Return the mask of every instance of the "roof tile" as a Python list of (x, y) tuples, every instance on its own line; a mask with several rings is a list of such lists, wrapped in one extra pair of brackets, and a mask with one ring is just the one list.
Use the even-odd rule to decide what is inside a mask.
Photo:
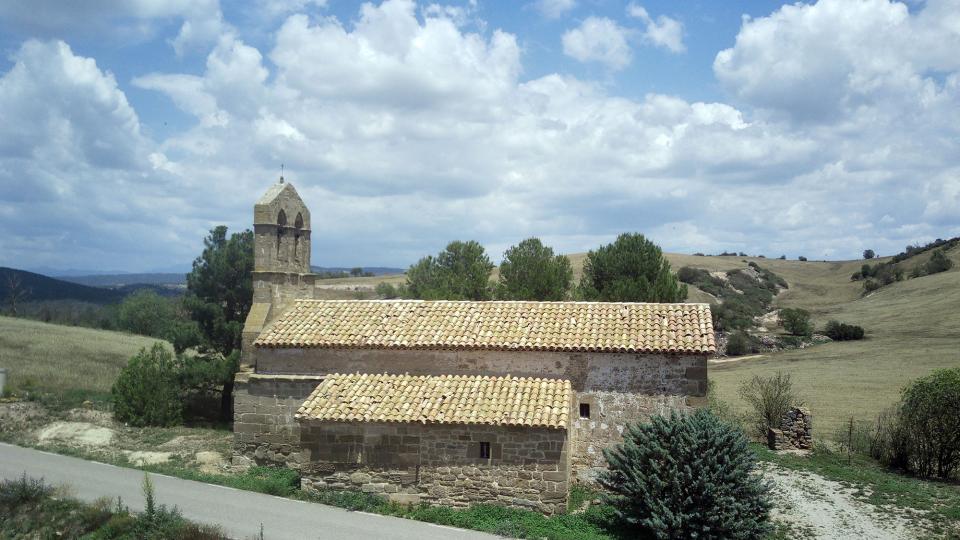
[(559, 428), (568, 429), (572, 392), (570, 380), (503, 376), (422, 376), (356, 373), (329, 375), (308, 397), (296, 414), (297, 420), (345, 421), (377, 421), (411, 423), (476, 424)]
[(269, 326), (254, 342), (257, 347), (278, 348), (445, 349), (474, 350), (516, 350), (710, 354), (716, 351), (709, 304), (576, 302), (500, 302), (389, 300), (297, 300), (294, 305)]

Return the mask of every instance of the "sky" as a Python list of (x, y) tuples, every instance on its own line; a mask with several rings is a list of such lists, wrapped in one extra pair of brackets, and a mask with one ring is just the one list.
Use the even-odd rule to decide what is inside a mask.
[(188, 270), (208, 230), (221, 223), (236, 231), (251, 227), (253, 203), (281, 174), (296, 187), (312, 212), (313, 265), (405, 267), (457, 239), (481, 241), (495, 262), (509, 246), (534, 235), (563, 254), (592, 250), (624, 232), (642, 232), (670, 252), (742, 252), (814, 259), (855, 259), (867, 247), (888, 255), (913, 244), (960, 234), (960, 1), (823, 0), (811, 3), (572, 0), (421, 2), (402, 0), (362, 3), (343, 0), (223, 0), (37, 0), (0, 3), (0, 265), (20, 268), (161, 271)]

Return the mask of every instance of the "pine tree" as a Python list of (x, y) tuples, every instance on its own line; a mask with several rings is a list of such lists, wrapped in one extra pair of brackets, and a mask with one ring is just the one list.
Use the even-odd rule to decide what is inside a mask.
[(588, 253), (584, 266), (579, 288), (580, 295), (587, 300), (633, 302), (683, 302), (687, 295), (687, 287), (679, 282), (676, 276), (671, 273), (670, 264), (664, 257), (660, 248), (641, 234), (626, 234), (619, 235), (615, 242)]
[(666, 538), (716, 538), (745, 539), (764, 538), (771, 530), (769, 484), (757, 475), (755, 459), (742, 432), (718, 419), (705, 409), (689, 415), (673, 413), (668, 417), (656, 416), (650, 422), (628, 426), (623, 443), (603, 451), (610, 468), (599, 477), (600, 484), (612, 492), (611, 500), (620, 518), (641, 537)]

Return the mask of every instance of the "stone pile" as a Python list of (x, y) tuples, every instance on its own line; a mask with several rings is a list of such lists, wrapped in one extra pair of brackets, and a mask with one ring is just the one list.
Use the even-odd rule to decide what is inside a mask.
[(767, 433), (768, 445), (771, 450), (787, 450), (791, 449), (808, 450), (812, 448), (812, 415), (808, 409), (801, 407), (791, 407), (781, 420), (780, 429), (769, 428)]

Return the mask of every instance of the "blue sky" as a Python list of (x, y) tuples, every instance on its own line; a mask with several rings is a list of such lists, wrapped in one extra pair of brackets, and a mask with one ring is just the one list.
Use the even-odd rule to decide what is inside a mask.
[(889, 254), (908, 244), (960, 234), (960, 2), (953, 0), (901, 3), (884, 0), (823, 0), (809, 3), (540, 0), (525, 2), (461, 2), (270, 0), (231, 3), (214, 0), (94, 0), (74, 3), (42, 0), (0, 6), (0, 265), (28, 268), (79, 268), (142, 271), (186, 267), (200, 249), (206, 229), (221, 223), (236, 229), (250, 226), (252, 202), (275, 180), (281, 163), (314, 213), (314, 264), (405, 266), (455, 239), (478, 239), (496, 261), (504, 249), (528, 236), (538, 236), (562, 252), (587, 251), (625, 231), (644, 232), (672, 252), (733, 251), (830, 259), (855, 257), (867, 247)]

